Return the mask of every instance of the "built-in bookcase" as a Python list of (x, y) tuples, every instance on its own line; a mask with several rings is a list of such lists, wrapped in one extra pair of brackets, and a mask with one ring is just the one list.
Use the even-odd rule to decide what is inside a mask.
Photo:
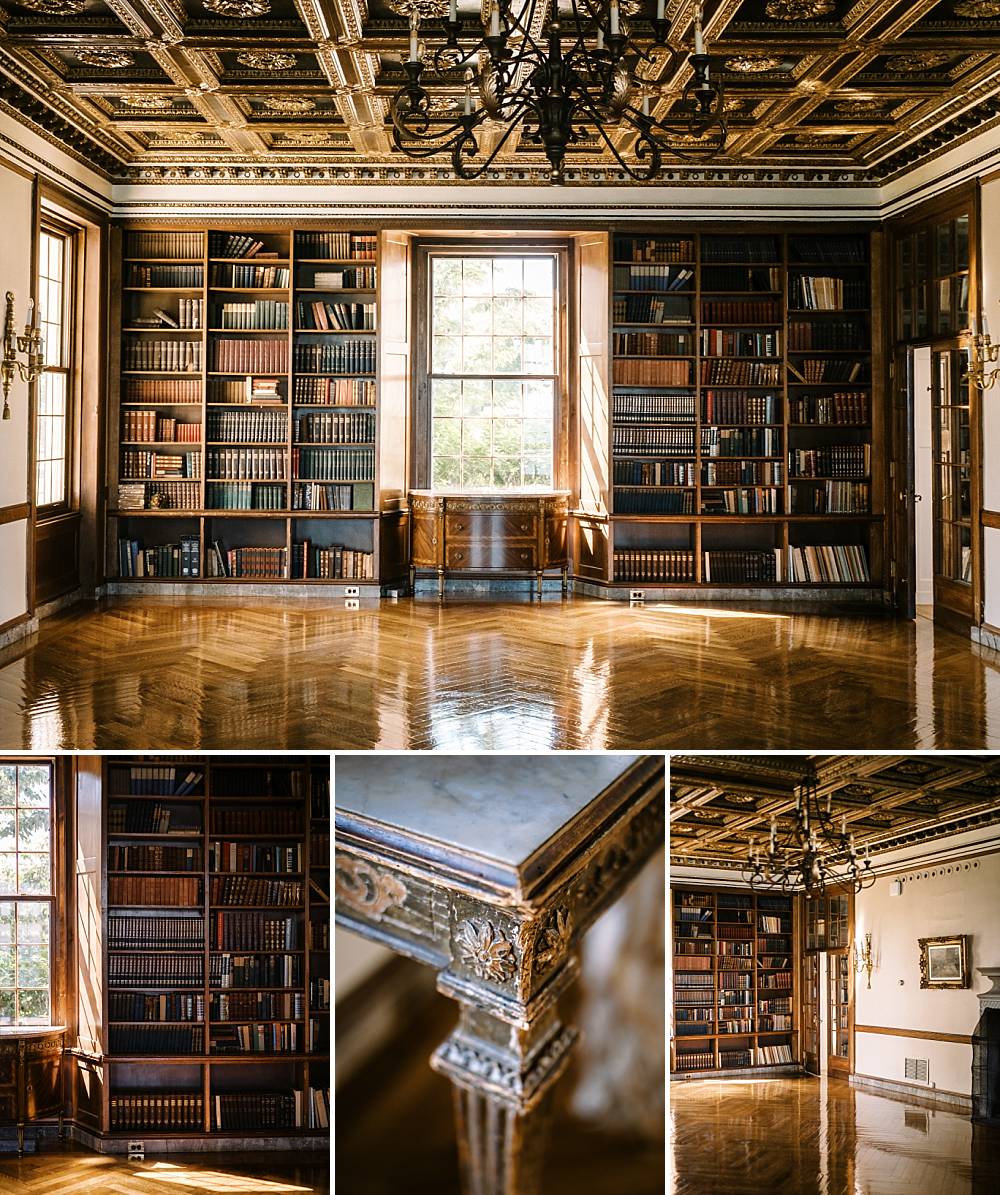
[(113, 1136), (317, 1137), (327, 1132), (329, 1121), (329, 767), (287, 757), (248, 760), (204, 757), (109, 759), (104, 764), (106, 890), (104, 903), (105, 1069), (104, 1133)]
[(609, 581), (621, 585), (882, 589), (883, 581), (880, 354), (873, 354), (870, 235), (864, 232), (781, 233), (616, 235), (612, 239), (611, 556)]
[(381, 540), (401, 540), (403, 476), (391, 476), (397, 453), (386, 453), (385, 475), (380, 475), (379, 435), (397, 437), (405, 415), (398, 389), (390, 391), (388, 419), (381, 420), (379, 352), (380, 234), (345, 228), (165, 229), (127, 227), (122, 232), (121, 314), (122, 348), (117, 438), (110, 455), (108, 576), (123, 582), (343, 583), (375, 587), (404, 574), (402, 549)]
[(788, 895), (733, 891), (674, 888), (673, 893), (673, 1010), (674, 1034), (672, 1070), (681, 1073), (794, 1065), (799, 1061), (797, 972), (798, 964), (794, 898)]

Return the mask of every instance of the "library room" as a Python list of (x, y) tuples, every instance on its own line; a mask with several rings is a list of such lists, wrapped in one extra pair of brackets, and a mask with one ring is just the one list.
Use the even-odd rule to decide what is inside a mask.
[(167, 1192), (327, 1195), (330, 1190), (330, 756), (0, 756), (0, 1190), (26, 1193), (115, 1191), (127, 1195)]
[(1000, 762), (991, 755), (783, 755), (670, 757), (670, 923), (672, 995), (668, 1160), (670, 1195), (847, 1194), (989, 1195), (1000, 1185), (1000, 936), (996, 915), (1000, 886)]
[(4, 0), (0, 52), (0, 293), (5, 294), (0, 474), (0, 745), (10, 750), (195, 749), (981, 749), (1000, 745), (1000, 358), (991, 337), (1000, 327), (1000, 5), (987, 1), (567, 0), (556, 9), (544, 0), (176, 0)]

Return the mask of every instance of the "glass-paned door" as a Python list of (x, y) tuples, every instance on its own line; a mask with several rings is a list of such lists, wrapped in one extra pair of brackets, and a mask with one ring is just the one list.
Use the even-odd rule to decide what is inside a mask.
[(831, 1072), (850, 1070), (850, 1034), (851, 968), (850, 955), (847, 949), (829, 952), (827, 980), (828, 989), (827, 1020), (828, 1048), (828, 1067)]
[(967, 349), (949, 349), (934, 352), (932, 358), (932, 374), (934, 557), (935, 585), (939, 577), (954, 585), (971, 586), (972, 576), (971, 444), (970, 384), (966, 377), (969, 364)]
[(803, 1060), (806, 1070), (817, 1075), (820, 1070), (819, 1014), (820, 1008), (819, 953), (808, 953), (803, 956), (803, 988), (802, 1021)]

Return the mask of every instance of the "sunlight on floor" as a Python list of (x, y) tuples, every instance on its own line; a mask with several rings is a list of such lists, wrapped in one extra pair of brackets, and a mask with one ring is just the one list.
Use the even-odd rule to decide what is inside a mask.
[(752, 619), (776, 621), (790, 619), (791, 615), (769, 612), (753, 612), (741, 610), (697, 607), (691, 607), (666, 603), (647, 603), (634, 603), (647, 610), (691, 617), (699, 617), (719, 619)]
[(309, 1194), (313, 1188), (264, 1179), (254, 1176), (243, 1176), (200, 1170), (194, 1171), (166, 1162), (158, 1162), (149, 1167), (134, 1171), (135, 1175), (147, 1181), (154, 1180), (202, 1192), (249, 1195), (274, 1195), (297, 1192)]

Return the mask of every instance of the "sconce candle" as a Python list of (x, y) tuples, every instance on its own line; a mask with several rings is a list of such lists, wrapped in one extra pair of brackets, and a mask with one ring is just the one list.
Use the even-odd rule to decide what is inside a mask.
[(854, 952), (855, 956), (854, 963), (856, 973), (865, 972), (867, 979), (867, 989), (871, 990), (871, 978), (874, 967), (874, 962), (872, 946), (872, 932), (866, 932), (864, 936), (864, 943), (861, 949), (855, 944)]

